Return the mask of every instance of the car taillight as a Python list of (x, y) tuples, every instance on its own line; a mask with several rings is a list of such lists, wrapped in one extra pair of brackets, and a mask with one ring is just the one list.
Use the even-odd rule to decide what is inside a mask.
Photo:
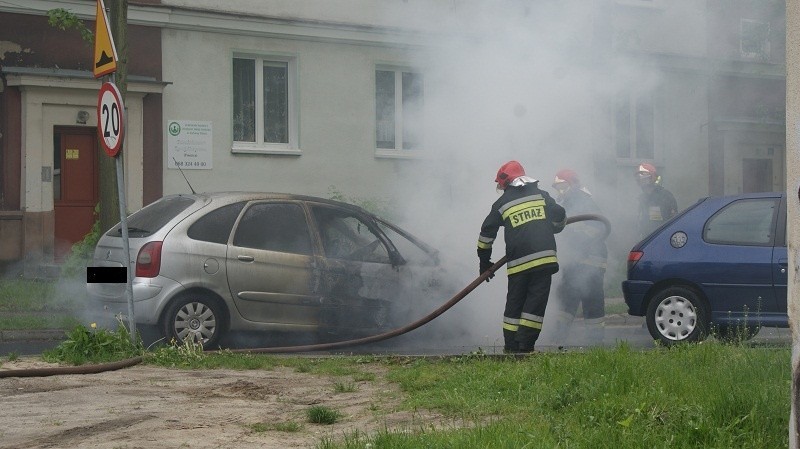
[(641, 251), (631, 251), (628, 256), (627, 263), (628, 270), (630, 271), (633, 267), (642, 257), (644, 253)]
[(143, 277), (150, 278), (158, 276), (160, 269), (161, 259), (162, 241), (153, 241), (145, 244), (140, 250), (137, 256), (136, 263), (136, 277)]

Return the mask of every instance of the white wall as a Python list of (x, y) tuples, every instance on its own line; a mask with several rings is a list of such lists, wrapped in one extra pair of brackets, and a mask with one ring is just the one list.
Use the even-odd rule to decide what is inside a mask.
[[(374, 72), (377, 63), (390, 63), (407, 66), (411, 61), (406, 51), (398, 48), (237, 35), (185, 30), (164, 29), (162, 47), (164, 66), (163, 78), (173, 84), (166, 87), (163, 95), (164, 120), (192, 120), (213, 122), (213, 170), (185, 170), (195, 189), (201, 191), (226, 190), (255, 190), (310, 194), (325, 196), (330, 186), (352, 195), (374, 196), (383, 193), (377, 180), (393, 177), (393, 167), (412, 161), (376, 157), (374, 137)], [(232, 108), (232, 60), (234, 52), (287, 55), (296, 58), (299, 119), (299, 155), (232, 154), (231, 112)], [(164, 194), (187, 191), (187, 187), (179, 171), (167, 168), (165, 160)]]

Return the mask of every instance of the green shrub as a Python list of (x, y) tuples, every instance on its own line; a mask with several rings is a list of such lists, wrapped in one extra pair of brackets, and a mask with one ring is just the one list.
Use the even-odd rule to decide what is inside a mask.
[[(96, 220), (93, 225), (89, 233), (86, 234), (82, 240), (74, 244), (69, 255), (62, 266), (61, 273), (62, 277), (72, 278), (74, 277), (85, 276), (86, 267), (91, 263), (94, 251), (101, 234), (99, 220)], [(95, 216), (99, 215), (99, 203), (95, 208)]]
[(141, 341), (138, 337), (135, 344), (132, 340), (129, 332), (122, 322), (118, 319), (118, 328), (114, 331), (93, 328), (89, 329), (82, 325), (77, 326), (67, 335), (68, 339), (61, 343), (54, 349), (46, 351), (42, 354), (44, 361), (77, 365), (87, 363), (101, 363), (119, 360), (141, 355), (145, 351)]
[(313, 423), (330, 425), (336, 423), (341, 418), (341, 414), (339, 412), (324, 406), (312, 406), (307, 412), (307, 417), (309, 422)]

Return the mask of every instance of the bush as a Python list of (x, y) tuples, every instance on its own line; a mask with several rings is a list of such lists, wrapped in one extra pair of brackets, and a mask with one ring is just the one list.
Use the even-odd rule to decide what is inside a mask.
[[(62, 277), (74, 277), (83, 276), (93, 257), (93, 253), (101, 234), (99, 220), (96, 220), (93, 225), (89, 233), (84, 236), (83, 240), (74, 244), (69, 255), (62, 266), (61, 273)], [(95, 216), (99, 215), (99, 203), (95, 208)]]
[(140, 338), (136, 337), (136, 343), (132, 342), (130, 333), (119, 318), (117, 331), (111, 331), (104, 329), (97, 329), (94, 322), (89, 330), (83, 325), (76, 326), (68, 335), (68, 339), (61, 343), (57, 347), (42, 354), (44, 360), (48, 362), (65, 363), (76, 365), (87, 363), (104, 363), (143, 355), (144, 349)]

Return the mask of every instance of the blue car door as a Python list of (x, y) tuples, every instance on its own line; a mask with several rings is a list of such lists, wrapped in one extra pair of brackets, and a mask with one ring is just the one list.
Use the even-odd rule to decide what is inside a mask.
[(788, 260), (786, 242), (786, 202), (784, 198), (781, 203), (776, 236), (776, 241), (773, 253), (773, 264), (772, 268), (774, 283), (774, 289), (776, 301), (776, 310), (767, 312), (775, 312), (774, 316), (768, 316), (763, 317), (766, 322), (774, 320), (776, 324), (788, 324), (787, 309), (787, 304)]
[(703, 264), (703, 286), (708, 295), (716, 322), (725, 322), (743, 316), (753, 317), (757, 314), (774, 311), (777, 307), (773, 274), (777, 221), (780, 197), (738, 199), (727, 204), (706, 221), (703, 232), (705, 260), (714, 262)]

